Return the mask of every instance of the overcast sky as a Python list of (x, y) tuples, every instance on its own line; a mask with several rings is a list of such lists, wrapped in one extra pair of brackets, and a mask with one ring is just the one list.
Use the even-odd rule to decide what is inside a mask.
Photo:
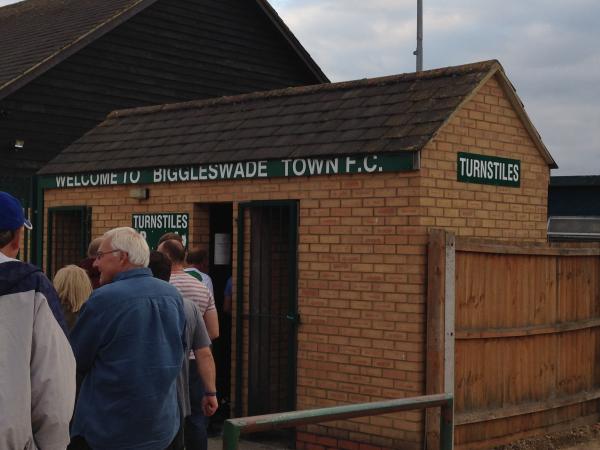
[[(424, 0), (424, 68), (428, 69), (498, 58), (515, 87), (530, 117), (560, 168), (552, 175), (600, 175), (600, 25), (600, 0)], [(415, 71), (415, 58), (412, 53), (416, 46), (416, 0), (271, 0), (272, 4), (300, 41), (332, 81), (340, 81)], [(0, 0), (1, 5), (15, 2)]]
[[(600, 0), (424, 0), (424, 68), (428, 69), (498, 58), (515, 87), (529, 115), (560, 169), (553, 171), (552, 175), (573, 175), (600, 174)], [(416, 0), (272, 0), (272, 4), (305, 47), (332, 81), (338, 81), (415, 71), (415, 58), (412, 53), (416, 47)]]

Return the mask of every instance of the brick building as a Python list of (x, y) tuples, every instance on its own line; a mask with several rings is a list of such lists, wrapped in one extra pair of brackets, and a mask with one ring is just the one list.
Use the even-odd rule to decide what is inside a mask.
[[(426, 243), (429, 228), (445, 228), (460, 235), (545, 243), (549, 171), (556, 165), (527, 116), (522, 105), (498, 61), (486, 62), (375, 79), (294, 88), (200, 101), (112, 112), (101, 124), (58, 155), (39, 173), (44, 215), (36, 226), (50, 272), (78, 257), (79, 245), (68, 246), (117, 226), (131, 226), (135, 215), (147, 215), (137, 226), (185, 225), (190, 244), (210, 247), (215, 290), (221, 289), (230, 272), (235, 280), (231, 356), (231, 398), (235, 415), (257, 414), (419, 395), (424, 392), (425, 357)], [(407, 413), (310, 426), (297, 434), (298, 448), (354, 448), (352, 442), (363, 442), (380, 448), (422, 448), (424, 425), (422, 413)], [(80, 216), (90, 217), (85, 228)]]

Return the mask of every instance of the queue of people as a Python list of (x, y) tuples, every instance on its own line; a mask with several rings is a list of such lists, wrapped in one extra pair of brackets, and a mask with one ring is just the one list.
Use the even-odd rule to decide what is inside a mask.
[(0, 448), (7, 449), (207, 449), (206, 419), (218, 409), (211, 341), (220, 335), (213, 295), (204, 283), (184, 271), (185, 249), (180, 241), (166, 237), (157, 251), (151, 253), (145, 239), (130, 227), (112, 229), (91, 244), (85, 268), (67, 265), (56, 273), (53, 286), (39, 268), (16, 259), (25, 228), (32, 229), (19, 201), (8, 193), (0, 192), (0, 411)]

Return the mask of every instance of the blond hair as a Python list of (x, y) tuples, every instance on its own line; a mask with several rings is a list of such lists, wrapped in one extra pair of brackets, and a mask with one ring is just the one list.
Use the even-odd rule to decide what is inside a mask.
[(84, 269), (74, 265), (69, 265), (56, 272), (53, 282), (54, 286), (58, 293), (61, 302), (72, 312), (78, 312), (83, 304), (90, 296), (93, 290), (88, 274)]

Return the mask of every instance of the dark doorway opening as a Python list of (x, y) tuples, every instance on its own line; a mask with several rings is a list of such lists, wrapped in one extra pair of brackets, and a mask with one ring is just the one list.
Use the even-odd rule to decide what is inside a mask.
[(213, 353), (217, 370), (217, 390), (219, 394), (220, 407), (212, 422), (220, 422), (230, 417), (231, 381), (231, 310), (223, 309), (225, 285), (232, 274), (231, 257), (231, 244), (233, 213), (231, 203), (220, 203), (218, 204), (209, 204), (209, 253), (210, 257), (209, 270), (213, 283), (215, 302), (218, 310), (220, 335), (213, 345)]

